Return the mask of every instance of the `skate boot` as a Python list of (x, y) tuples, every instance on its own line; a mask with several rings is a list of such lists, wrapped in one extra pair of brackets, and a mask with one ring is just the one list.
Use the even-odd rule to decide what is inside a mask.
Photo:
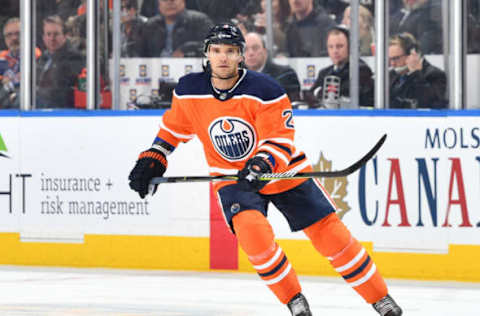
[(392, 298), (388, 293), (385, 297), (376, 302), (376, 303), (372, 304), (373, 308), (382, 316), (400, 316), (402, 315), (402, 311), (401, 309)]
[(288, 307), (292, 314), (292, 316), (312, 316), (308, 303), (306, 299), (302, 293), (299, 293), (293, 297), (287, 304)]

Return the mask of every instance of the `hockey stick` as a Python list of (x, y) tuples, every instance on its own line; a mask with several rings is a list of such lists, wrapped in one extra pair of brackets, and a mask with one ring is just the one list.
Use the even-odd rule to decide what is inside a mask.
[[(267, 181), (269, 180), (288, 179), (313, 178), (319, 178), (323, 177), (330, 178), (347, 176), (353, 173), (362, 167), (369, 160), (374, 156), (386, 140), (387, 134), (384, 134), (370, 151), (355, 163), (345, 169), (334, 171), (317, 171), (301, 173), (290, 172), (280, 173), (275, 173), (263, 174), (259, 179)], [(237, 175), (221, 175), (219, 176), (184, 176), (162, 177), (156, 177), (151, 180), (150, 185), (166, 183), (195, 182), (221, 181), (224, 180), (236, 180), (238, 179)]]

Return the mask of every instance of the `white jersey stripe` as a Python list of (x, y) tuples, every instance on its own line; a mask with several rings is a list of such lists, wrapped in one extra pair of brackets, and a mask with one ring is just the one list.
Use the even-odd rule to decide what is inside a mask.
[(191, 135), (185, 134), (181, 134), (173, 131), (167, 127), (165, 125), (163, 122), (163, 116), (160, 122), (160, 127), (165, 130), (167, 131), (174, 136), (178, 138), (185, 139), (191, 139), (196, 135), (194, 134), (189, 134)]
[(375, 264), (372, 264), (372, 266), (366, 275), (359, 279), (353, 282), (349, 282), (349, 284), (353, 287), (359, 286), (360, 285), (368, 281), (373, 275), (376, 271), (376, 267)]
[(274, 284), (280, 281), (287, 276), (291, 269), (291, 264), (289, 263), (285, 270), (279, 275), (277, 277), (270, 280), (266, 280), (265, 283), (268, 285)]
[(157, 149), (158, 150), (164, 154), (165, 156), (169, 156), (167, 155), (171, 154), (171, 151), (169, 151), (165, 148), (157, 144), (153, 144), (152, 147), (153, 148)]
[(349, 262), (341, 267), (335, 268), (336, 271), (340, 273), (351, 268), (352, 267), (357, 263), (358, 263), (365, 253), (365, 249), (363, 247), (360, 252)]
[(253, 267), (257, 270), (262, 270), (267, 268), (274, 264), (277, 259), (278, 259), (282, 252), (282, 250), (279, 246), (276, 252), (272, 258), (266, 263), (261, 265), (253, 265)]
[(284, 161), (286, 165), (288, 165), (290, 160), (282, 153), (277, 150), (272, 146), (268, 144), (264, 145), (263, 145), (258, 148), (258, 151), (260, 151), (264, 150), (273, 154), (276, 156), (277, 156)]

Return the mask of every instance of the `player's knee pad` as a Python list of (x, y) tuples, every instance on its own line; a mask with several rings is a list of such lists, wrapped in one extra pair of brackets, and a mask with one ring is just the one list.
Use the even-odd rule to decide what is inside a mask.
[(337, 254), (348, 246), (352, 238), (351, 234), (347, 227), (343, 224), (336, 214), (332, 213), (323, 219), (304, 229), (305, 233), (312, 242), (317, 251), (319, 251), (324, 257), (331, 257)]
[(243, 211), (235, 215), (232, 220), (235, 232), (239, 243), (241, 247), (249, 257), (254, 257), (264, 253), (274, 246), (274, 234), (271, 226), (265, 217), (261, 212), (253, 210), (246, 210), (248, 211)]

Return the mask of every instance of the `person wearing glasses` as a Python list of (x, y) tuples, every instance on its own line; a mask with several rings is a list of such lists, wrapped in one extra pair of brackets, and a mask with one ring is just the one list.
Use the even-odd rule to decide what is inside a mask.
[(401, 108), (405, 109), (420, 108), (442, 109), (447, 107), (448, 101), (446, 97), (447, 85), (447, 80), (445, 72), (429, 63), (423, 55), (418, 43), (413, 35), (409, 33), (401, 33), (391, 37), (389, 43), (389, 61), (390, 69), (389, 73), (390, 85), (390, 108)]
[[(3, 36), (7, 49), (0, 52), (0, 109), (13, 108), (19, 108), (19, 97), (21, 76), (20, 69), (20, 19), (17, 17), (12, 17), (5, 22), (3, 29)], [(37, 58), (41, 56), (41, 51), (36, 47), (35, 53)]]

